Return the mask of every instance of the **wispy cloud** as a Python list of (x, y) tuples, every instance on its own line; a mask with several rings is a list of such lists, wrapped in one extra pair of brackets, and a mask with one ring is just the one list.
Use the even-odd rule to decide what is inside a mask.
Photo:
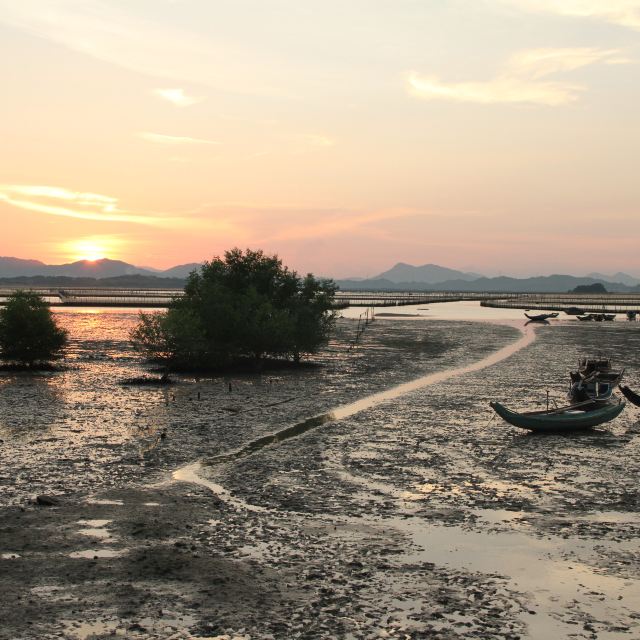
[(49, 215), (104, 222), (119, 222), (157, 226), (173, 226), (178, 220), (174, 218), (155, 216), (148, 216), (134, 213), (118, 208), (118, 199), (100, 194), (73, 191), (58, 187), (35, 185), (0, 185), (0, 201), (17, 208)]
[(501, 103), (525, 103), (552, 106), (564, 105), (576, 100), (585, 87), (574, 83), (545, 79), (551, 75), (570, 72), (596, 63), (615, 64), (625, 64), (631, 62), (622, 56), (619, 50), (591, 48), (542, 48), (522, 51), (512, 56), (499, 74), (488, 81), (454, 82), (447, 82), (434, 75), (425, 76), (413, 71), (407, 74), (408, 89), (413, 95), (426, 100), (449, 100), (484, 104)]
[(526, 50), (515, 54), (509, 61), (507, 69), (511, 74), (518, 76), (528, 76), (535, 79), (558, 73), (567, 72), (598, 63), (611, 64), (627, 64), (631, 62), (628, 58), (624, 57), (618, 49), (604, 49), (581, 47), (577, 48), (545, 48)]
[[(328, 238), (371, 229), (377, 225), (387, 221), (411, 217), (425, 214), (414, 209), (396, 208), (368, 212), (346, 209), (306, 209), (298, 207), (292, 208), (261, 208), (255, 209), (244, 209), (244, 215), (253, 222), (247, 226), (257, 241), (269, 243)], [(300, 222), (301, 217), (304, 221)]]
[(165, 100), (170, 102), (176, 106), (181, 107), (187, 107), (202, 102), (204, 98), (195, 97), (186, 95), (182, 88), (176, 88), (170, 89), (155, 89), (153, 93)]
[(154, 78), (165, 78), (175, 82), (199, 84), (242, 94), (271, 96), (284, 94), (282, 87), (291, 75), (289, 67), (295, 67), (295, 62), (283, 65), (280, 57), (257, 49), (252, 43), (243, 43), (236, 39), (219, 37), (210, 39), (195, 30), (189, 30), (168, 22), (152, 12), (147, 15), (129, 8), (130, 3), (99, 0), (0, 0), (0, 22), (35, 36), (64, 46), (69, 49)]
[(219, 142), (211, 140), (182, 136), (177, 136), (147, 132), (138, 132), (136, 136), (146, 141), (157, 144), (170, 145), (217, 145)]
[(500, 0), (500, 2), (510, 4), (532, 12), (544, 12), (564, 16), (597, 19), (640, 31), (640, 0)]
[(325, 135), (319, 134), (305, 134), (300, 137), (304, 142), (312, 146), (317, 147), (330, 147), (335, 146), (336, 142), (335, 140)]

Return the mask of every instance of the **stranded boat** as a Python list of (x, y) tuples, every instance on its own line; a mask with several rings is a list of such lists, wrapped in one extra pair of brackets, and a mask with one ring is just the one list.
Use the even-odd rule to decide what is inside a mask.
[(580, 321), (595, 321), (599, 322), (606, 321), (614, 321), (617, 314), (593, 313), (589, 313), (587, 314), (577, 316)]
[(616, 370), (612, 369), (610, 358), (584, 358), (579, 362), (578, 371), (570, 372), (571, 383), (569, 393), (569, 400), (574, 403), (589, 401), (594, 401), (599, 403), (606, 402), (610, 399), (615, 389), (622, 380), (624, 370)]
[(585, 313), (583, 309), (579, 307), (569, 307), (564, 310), (564, 314), (577, 316), (579, 315), (583, 315)]
[(591, 428), (610, 421), (617, 417), (625, 407), (625, 403), (621, 401), (617, 404), (609, 403), (594, 408), (594, 403), (590, 401), (584, 403), (580, 403), (557, 409), (524, 412), (520, 413), (511, 410), (497, 402), (489, 402), (492, 409), (507, 422), (514, 426), (536, 432), (551, 432), (581, 430)]
[(524, 314), (530, 321), (537, 322), (543, 322), (549, 319), (553, 318), (557, 318), (559, 314), (558, 312), (550, 313), (546, 313), (534, 315), (530, 315), (525, 312)]
[(628, 386), (620, 385), (620, 390), (627, 400), (636, 406), (640, 406), (640, 395), (631, 390)]

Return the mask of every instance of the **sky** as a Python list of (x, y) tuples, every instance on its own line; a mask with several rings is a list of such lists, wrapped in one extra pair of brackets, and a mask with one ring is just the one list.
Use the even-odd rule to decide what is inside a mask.
[(640, 275), (640, 0), (255, 0), (0, 0), (0, 255), (38, 259), (51, 263), (106, 257), (158, 268), (208, 259), (238, 245), (277, 254), (293, 269), (330, 277), (373, 276), (399, 262), (430, 263), (488, 274), (527, 275), (624, 271)]

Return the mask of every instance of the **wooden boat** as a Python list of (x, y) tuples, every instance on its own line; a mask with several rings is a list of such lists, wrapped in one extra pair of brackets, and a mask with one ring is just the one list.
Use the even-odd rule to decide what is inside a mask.
[(524, 314), (530, 321), (539, 322), (543, 322), (549, 319), (553, 318), (557, 318), (559, 314), (558, 312), (550, 313), (546, 313), (534, 315), (530, 315), (525, 312)]
[(519, 413), (511, 410), (496, 401), (489, 404), (497, 414), (510, 424), (514, 426), (536, 432), (555, 432), (588, 429), (610, 421), (617, 417), (625, 407), (625, 403), (621, 401), (617, 404), (609, 403), (594, 408), (594, 402), (587, 402), (551, 410), (532, 411)]
[(629, 387), (624, 385), (620, 385), (620, 390), (627, 400), (636, 406), (640, 406), (640, 395), (632, 391)]
[(616, 314), (602, 314), (605, 321), (614, 321)]
[(622, 376), (624, 370), (619, 371), (612, 368), (611, 359), (606, 357), (584, 357), (579, 360), (578, 365), (578, 370), (571, 374), (573, 379), (578, 376), (583, 379), (588, 379), (596, 376), (602, 381), (610, 381), (619, 380)]
[(569, 307), (564, 310), (564, 313), (568, 315), (572, 315), (576, 316), (584, 314), (584, 310), (582, 308), (578, 307)]
[(583, 321), (593, 321), (594, 319), (593, 315), (591, 314), (587, 314), (585, 315), (579, 315), (577, 316), (578, 320)]
[(613, 370), (610, 358), (581, 358), (577, 371), (570, 372), (571, 383), (568, 396), (571, 403), (577, 403), (591, 400), (601, 404), (610, 400), (614, 390), (622, 380), (625, 370)]

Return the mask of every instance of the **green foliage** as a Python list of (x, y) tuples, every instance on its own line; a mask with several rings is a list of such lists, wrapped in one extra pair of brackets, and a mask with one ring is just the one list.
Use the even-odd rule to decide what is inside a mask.
[(67, 341), (67, 332), (58, 326), (46, 302), (39, 296), (34, 293), (26, 291), (19, 291), (14, 293), (8, 298), (5, 306), (0, 308), (0, 357), (26, 365), (32, 366), (37, 363), (43, 363), (59, 357)]
[(135, 346), (151, 358), (167, 363), (170, 367), (183, 369), (220, 367), (248, 359), (259, 361), (265, 358), (289, 358), (297, 361), (305, 355), (316, 352), (327, 340), (335, 322), (333, 303), (336, 288), (333, 282), (319, 280), (310, 275), (302, 278), (282, 265), (277, 256), (267, 256), (261, 251), (234, 249), (225, 253), (224, 259), (217, 257), (189, 276), (184, 297), (176, 299), (166, 313), (141, 316), (140, 323), (131, 336)]
[(607, 290), (603, 284), (598, 282), (599, 283), (595, 283), (586, 285), (578, 285), (568, 293), (589, 294), (606, 294)]

